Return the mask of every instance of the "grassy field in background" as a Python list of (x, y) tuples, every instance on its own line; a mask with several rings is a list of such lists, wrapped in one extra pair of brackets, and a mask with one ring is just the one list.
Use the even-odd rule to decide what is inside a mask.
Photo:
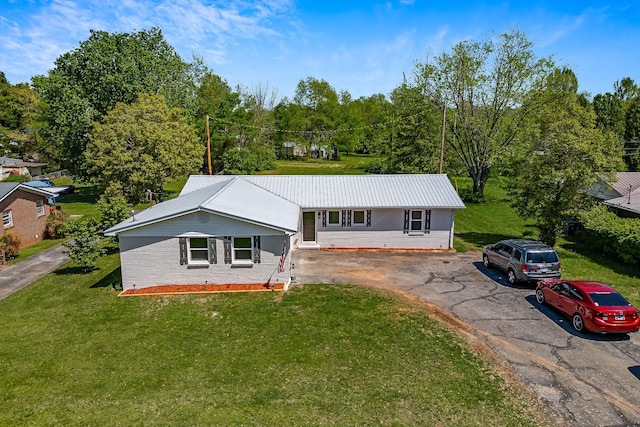
[(503, 380), (489, 363), (469, 350), (466, 343), (430, 318), (424, 308), (392, 294), (362, 287), (325, 285), (298, 286), (288, 293), (227, 294), (117, 298), (115, 289), (120, 280), (117, 253), (100, 258), (97, 270), (84, 276), (69, 264), (0, 302), (0, 425), (132, 425), (147, 426), (208, 425), (270, 425), (537, 426), (546, 423), (530, 405), (534, 400), (518, 387)]
[(347, 154), (341, 155), (339, 161), (317, 159), (297, 160), (278, 160), (276, 169), (261, 172), (261, 174), (272, 175), (308, 175), (312, 174), (323, 175), (337, 175), (342, 174), (347, 175), (360, 174), (364, 174), (369, 166), (378, 158), (369, 155)]

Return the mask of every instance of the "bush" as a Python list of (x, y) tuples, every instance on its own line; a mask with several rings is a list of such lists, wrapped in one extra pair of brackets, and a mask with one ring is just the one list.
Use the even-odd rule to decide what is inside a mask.
[(0, 252), (1, 258), (0, 260), (3, 265), (8, 259), (15, 258), (20, 248), (21, 242), (18, 236), (11, 232), (7, 232), (0, 237)]
[(66, 237), (66, 222), (69, 216), (68, 214), (61, 209), (54, 209), (50, 214), (47, 219), (46, 223), (45, 232), (45, 238), (52, 239), (58, 239)]
[(640, 220), (632, 218), (621, 218), (616, 215), (603, 206), (599, 206), (591, 210), (583, 212), (580, 218), (584, 229), (580, 231), (579, 236), (586, 243), (593, 247), (601, 249), (603, 253), (615, 256), (623, 261), (631, 263), (640, 263)]
[(80, 268), (82, 272), (90, 272), (94, 269), (97, 259), (105, 253), (102, 245), (102, 241), (98, 233), (99, 225), (95, 219), (90, 218), (88, 219), (79, 219), (68, 222), (67, 227), (67, 232), (71, 240), (67, 242), (62, 243), (67, 249), (66, 253)]

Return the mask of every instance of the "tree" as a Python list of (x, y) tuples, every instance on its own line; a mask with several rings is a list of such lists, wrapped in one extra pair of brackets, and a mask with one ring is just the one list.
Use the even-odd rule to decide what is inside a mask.
[(574, 218), (591, 202), (586, 190), (595, 182), (597, 173), (605, 173), (617, 170), (621, 164), (622, 143), (612, 132), (599, 129), (596, 125), (596, 115), (591, 107), (581, 105), (578, 94), (563, 83), (568, 77), (568, 73), (554, 72), (549, 77), (546, 91), (533, 94), (543, 108), (530, 117), (522, 137), (523, 144), (520, 150), (516, 151), (512, 160), (513, 175), (506, 186), (513, 201), (513, 205), (520, 214), (534, 219), (542, 241), (553, 246), (560, 231), (563, 219)]
[(422, 79), (427, 94), (440, 105), (446, 104), (450, 113), (447, 123), (450, 136), (447, 140), (473, 180), (473, 193), (481, 196), (492, 167), (502, 159), (505, 151), (515, 140), (521, 126), (528, 115), (535, 111), (535, 107), (527, 102), (527, 94), (540, 85), (551, 67), (551, 61), (547, 59), (538, 59), (534, 56), (531, 43), (522, 32), (512, 31), (482, 42), (464, 41), (455, 45), (450, 53), (444, 53), (415, 67), (417, 78)]
[(55, 160), (74, 173), (83, 173), (85, 169), (82, 155), (89, 141), (89, 136), (93, 121), (101, 121), (104, 115), (118, 103), (130, 104), (135, 102), (139, 93), (161, 94), (170, 107), (180, 107), (191, 118), (195, 113), (195, 87), (201, 63), (189, 64), (183, 61), (173, 48), (165, 40), (159, 28), (153, 28), (133, 33), (109, 33), (102, 31), (92, 31), (89, 39), (80, 43), (78, 48), (64, 54), (55, 61), (55, 66), (47, 76), (37, 76), (33, 79), (34, 87), (45, 102), (45, 116), (49, 124), (47, 137), (58, 149)]
[(98, 208), (101, 216), (100, 225), (103, 229), (107, 229), (115, 225), (128, 218), (132, 212), (131, 208), (123, 194), (124, 192), (116, 182), (108, 187), (98, 200)]
[(146, 191), (162, 192), (165, 180), (197, 171), (202, 163), (204, 148), (199, 143), (193, 127), (189, 125), (179, 109), (168, 107), (161, 96), (140, 94), (138, 100), (130, 105), (120, 103), (105, 116), (102, 123), (95, 122), (85, 157), (90, 177), (104, 189), (110, 184), (117, 183), (122, 190), (122, 194), (129, 202), (134, 203), (141, 201)]
[(38, 134), (36, 130), (40, 111), (38, 97), (28, 84), (22, 83), (15, 85), (9, 85), (3, 72), (0, 72), (0, 149), (3, 155), (27, 159), (33, 155), (36, 149)]
[(66, 253), (69, 255), (70, 259), (76, 263), (83, 273), (88, 273), (94, 269), (96, 260), (105, 253), (102, 247), (102, 241), (99, 235), (99, 224), (94, 218), (84, 219), (80, 218), (68, 222), (66, 230), (70, 240), (62, 243), (67, 249)]

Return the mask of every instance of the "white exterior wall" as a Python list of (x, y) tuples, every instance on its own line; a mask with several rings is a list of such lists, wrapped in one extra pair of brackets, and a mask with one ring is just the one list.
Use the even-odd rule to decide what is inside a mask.
[[(353, 225), (353, 216), (351, 226), (329, 225), (327, 212), (327, 225), (322, 227), (322, 213), (323, 209), (319, 209), (316, 213), (316, 248), (367, 248), (390, 249), (450, 249), (453, 245), (453, 209), (431, 209), (431, 224), (429, 232), (409, 233), (404, 233), (404, 215), (405, 209), (371, 209), (371, 227), (366, 227), (366, 208), (365, 210), (365, 225)], [(300, 232), (294, 237), (295, 247), (301, 247), (302, 236)], [(428, 209), (409, 209), (424, 211)]]
[[(195, 215), (189, 215), (182, 218), (165, 222), (120, 234), (119, 239), (123, 289), (139, 289), (151, 286), (185, 284), (243, 284), (288, 283), (290, 276), (290, 254), (286, 255), (285, 272), (279, 273), (277, 269), (285, 241), (290, 248), (289, 234), (278, 234), (274, 231), (212, 215), (206, 224), (200, 223)], [(217, 264), (180, 265), (180, 253), (179, 236), (204, 237), (217, 237), (216, 242)], [(224, 264), (224, 255), (223, 236), (247, 237), (260, 235), (260, 263), (253, 263), (249, 265)]]

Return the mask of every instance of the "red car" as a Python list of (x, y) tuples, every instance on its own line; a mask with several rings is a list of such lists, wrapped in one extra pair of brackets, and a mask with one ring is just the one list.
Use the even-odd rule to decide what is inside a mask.
[(586, 330), (601, 333), (626, 333), (638, 331), (640, 327), (640, 317), (637, 309), (630, 304), (624, 297), (611, 287), (603, 283), (590, 281), (574, 281), (558, 279), (538, 281), (535, 293), (536, 301), (541, 304), (545, 303), (555, 308), (571, 319), (574, 329), (579, 332)]

